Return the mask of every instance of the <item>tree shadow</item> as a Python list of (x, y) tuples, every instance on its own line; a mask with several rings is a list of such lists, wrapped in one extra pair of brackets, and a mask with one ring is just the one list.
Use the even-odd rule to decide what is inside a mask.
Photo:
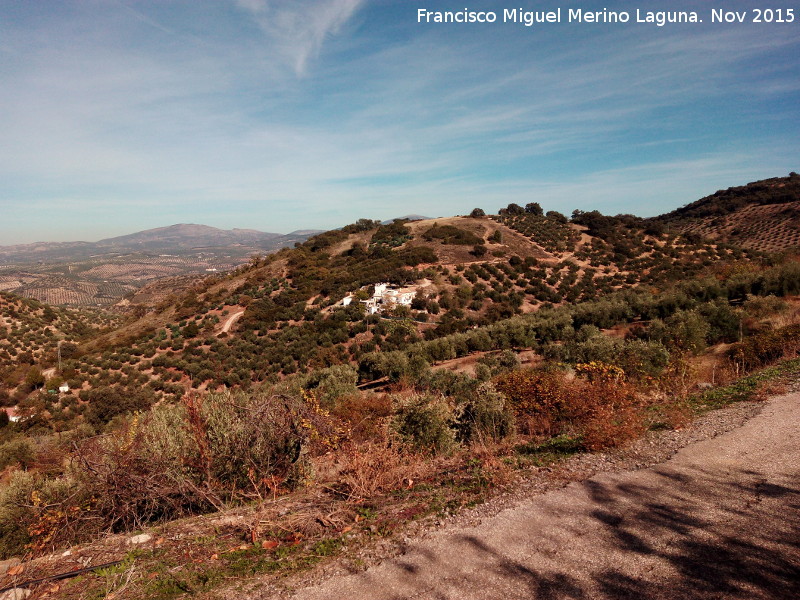
[[(568, 498), (575, 496), (579, 505), (570, 513), (542, 498), (539, 519), (531, 529), (514, 531), (507, 539), (509, 547), (493, 547), (472, 534), (454, 538), (455, 547), (463, 550), (463, 563), (444, 564), (442, 559), (419, 548), (397, 563), (402, 590), (391, 598), (519, 598), (591, 600), (598, 598), (633, 599), (800, 599), (800, 471), (772, 481), (757, 471), (684, 467), (680, 473), (665, 465), (644, 479), (604, 476), (577, 485)], [(571, 547), (561, 547), (566, 539)]]

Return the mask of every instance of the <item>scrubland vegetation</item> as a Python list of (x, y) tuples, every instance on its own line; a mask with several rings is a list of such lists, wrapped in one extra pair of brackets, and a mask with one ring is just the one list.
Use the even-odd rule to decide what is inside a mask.
[[(797, 356), (800, 345), (800, 262), (788, 255), (766, 255), (675, 233), (662, 224), (631, 217), (575, 212), (571, 220), (532, 204), (524, 209), (513, 204), (491, 220), (477, 209), (468, 217), (413, 226), (401, 221), (386, 226), (366, 219), (252, 262), (230, 274), (209, 277), (126, 326), (99, 336), (62, 325), (52, 340), (75, 339), (62, 344), (62, 370), (45, 382), (42, 366), (52, 366), (54, 344), (43, 344), (27, 369), (5, 367), (5, 404), (16, 403), (23, 420), (0, 424), (0, 555), (38, 554), (110, 532), (123, 532), (181, 517), (238, 506), (269, 507), (281, 497), (315, 498), (334, 517), (297, 537), (300, 525), (254, 524), (247, 532), (267, 570), (280, 549), (298, 546), (316, 556), (337, 550), (345, 526), (390, 533), (399, 522), (475, 502), (517, 470), (575, 451), (602, 451), (627, 443), (648, 430), (683, 426), (697, 411), (757, 394), (760, 370)], [(388, 306), (381, 314), (367, 315), (361, 303), (379, 281), (418, 287), (411, 306)], [(30, 312), (31, 327), (70, 318), (37, 304), (20, 305), (4, 296), (7, 306)], [(464, 262), (440, 264), (442, 248), (461, 247)], [(530, 239), (530, 252), (504, 241), (520, 234)], [(222, 323), (243, 311), (232, 331), (222, 333)], [(70, 393), (49, 393), (58, 382), (68, 382)], [(357, 299), (347, 307), (339, 302), (349, 292)], [(18, 324), (14, 340), (26, 339)]]
[[(510, 440), (529, 448), (566, 435), (576, 447), (595, 451), (627, 442), (650, 426), (669, 426), (700, 376), (695, 358), (709, 346), (726, 345), (713, 364), (717, 384), (795, 354), (800, 344), (800, 327), (783, 297), (800, 294), (800, 264), (791, 261), (766, 269), (732, 271), (729, 277), (689, 281), (658, 295), (646, 290), (625, 290), (596, 300), (547, 308), (460, 333), (415, 342), (397, 350), (365, 353), (357, 363), (342, 363), (236, 391), (181, 394), (177, 401), (157, 403), (149, 387), (125, 393), (113, 386), (94, 386), (64, 407), (59, 397), (39, 396), (28, 420), (4, 428), (0, 456), (4, 466), (17, 465), (0, 497), (0, 527), (5, 555), (66, 544), (104, 531), (127, 530), (151, 522), (255, 500), (315, 482), (314, 462), (317, 457), (361, 447), (384, 453), (388, 447), (417, 456), (461, 453), (474, 445), (496, 445), (501, 456), (513, 451)], [(480, 355), (473, 375), (432, 368), (435, 364), (476, 353)], [(75, 413), (69, 435), (53, 437), (46, 432), (63, 412)], [(516, 352), (532, 348), (543, 360), (535, 367), (521, 367)], [(385, 378), (389, 383), (387, 391), (358, 391), (357, 383)], [(612, 337), (603, 331), (616, 327), (625, 334)], [(66, 464), (53, 457), (71, 456)]]

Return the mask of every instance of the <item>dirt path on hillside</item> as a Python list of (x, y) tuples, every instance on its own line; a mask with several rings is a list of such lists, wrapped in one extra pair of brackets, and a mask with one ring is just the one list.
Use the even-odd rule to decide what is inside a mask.
[(607, 473), (525, 500), (484, 520), (478, 526), (443, 529), (423, 541), (410, 541), (404, 554), (359, 574), (333, 577), (318, 586), (298, 591), (297, 600), (374, 599), (562, 599), (593, 600), (599, 598), (707, 599), (800, 598), (800, 392), (771, 399), (759, 414), (740, 427), (715, 438), (691, 444), (662, 464), (638, 471)]
[(243, 315), (245, 311), (243, 310), (238, 312), (237, 312), (230, 316), (223, 325), (222, 329), (221, 329), (220, 333), (227, 333), (236, 321)]

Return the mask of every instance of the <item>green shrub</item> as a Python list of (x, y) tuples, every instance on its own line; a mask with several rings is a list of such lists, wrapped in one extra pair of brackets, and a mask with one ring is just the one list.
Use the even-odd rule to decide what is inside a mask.
[(457, 434), (459, 441), (467, 443), (471, 442), (496, 441), (509, 436), (514, 431), (514, 416), (508, 405), (506, 397), (497, 391), (493, 384), (488, 381), (479, 385), (474, 395), (469, 401), (459, 405), (455, 422)]
[(357, 393), (358, 372), (352, 365), (335, 365), (324, 369), (315, 370), (301, 377), (297, 382), (300, 387), (307, 390), (313, 390), (320, 403), (327, 408), (333, 407), (340, 397)]
[(422, 234), (423, 238), (430, 241), (435, 238), (441, 240), (443, 244), (456, 245), (471, 245), (482, 244), (483, 240), (471, 232), (456, 227), (451, 225), (445, 225), (441, 226), (436, 223)]
[(291, 486), (301, 483), (308, 472), (309, 457), (336, 446), (340, 434), (312, 396), (278, 395), (267, 389), (253, 394), (235, 393), (211, 394), (202, 400), (189, 397), (181, 405), (159, 406), (143, 417), (134, 417), (123, 427), (106, 436), (90, 439), (81, 444), (71, 473), (84, 496), (96, 498), (92, 508), (96, 523), (107, 529), (122, 530), (139, 527), (148, 522), (224, 507), (231, 502), (263, 497), (278, 486)]
[(762, 297), (750, 295), (743, 306), (744, 309), (747, 314), (756, 318), (763, 318), (773, 314), (779, 313), (787, 309), (788, 306), (784, 300), (773, 295), (764, 296)]
[(0, 470), (12, 465), (18, 465), (25, 469), (27, 469), (33, 461), (35, 456), (34, 449), (29, 440), (20, 437), (11, 440), (0, 445)]
[(516, 353), (510, 350), (504, 350), (498, 353), (485, 354), (476, 361), (479, 366), (484, 366), (488, 369), (489, 377), (493, 377), (505, 372), (519, 368), (520, 364), (520, 360)]
[(656, 377), (661, 374), (669, 363), (670, 357), (669, 351), (659, 342), (639, 340), (630, 340), (623, 343), (620, 354), (611, 363), (622, 368), (626, 375), (630, 378), (636, 379), (648, 376)]
[(16, 471), (0, 491), (0, 559), (29, 552), (39, 553), (55, 546), (61, 546), (75, 539), (75, 525), (82, 517), (80, 503), (86, 499), (81, 496), (73, 480), (65, 478), (47, 480), (28, 472)]
[(424, 395), (416, 395), (401, 400), (392, 420), (392, 428), (404, 442), (417, 450), (434, 454), (447, 453), (455, 447), (455, 437), (451, 425), (453, 421), (453, 411), (442, 396)]
[(30, 540), (29, 527), (33, 520), (34, 514), (31, 504), (31, 494), (34, 490), (36, 485), (35, 477), (30, 473), (17, 470), (0, 490), (0, 558), (4, 559), (22, 553)]

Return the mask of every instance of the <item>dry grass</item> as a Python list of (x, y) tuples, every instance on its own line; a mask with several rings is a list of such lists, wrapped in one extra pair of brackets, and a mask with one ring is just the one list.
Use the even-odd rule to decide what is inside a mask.
[(340, 531), (354, 520), (355, 512), (353, 507), (332, 497), (324, 486), (315, 486), (300, 493), (296, 493), (260, 503), (250, 517), (243, 521), (240, 532), (244, 538), (253, 543), (266, 540), (283, 540), (316, 539), (332, 531)]
[(789, 388), (785, 381), (779, 380), (769, 380), (758, 386), (753, 396), (754, 400), (763, 402), (772, 397), (784, 395), (789, 392)]
[(357, 502), (404, 487), (410, 488), (415, 481), (429, 474), (432, 466), (422, 455), (384, 441), (372, 441), (344, 449), (341, 455), (342, 470), (338, 484), (347, 496), (349, 501)]

